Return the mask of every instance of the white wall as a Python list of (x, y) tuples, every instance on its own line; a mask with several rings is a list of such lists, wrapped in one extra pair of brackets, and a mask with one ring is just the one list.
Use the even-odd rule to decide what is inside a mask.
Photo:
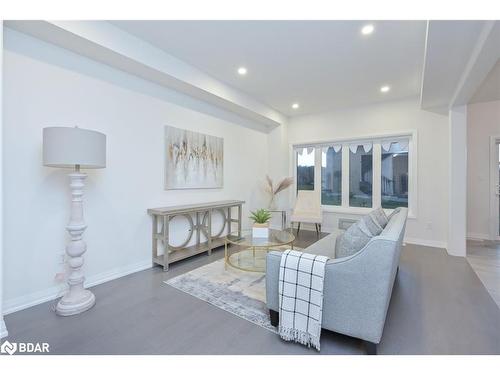
[(2, 190), (3, 186), (3, 146), (2, 142), (3, 136), (3, 101), (2, 97), (3, 91), (2, 86), (3, 88), (3, 21), (0, 21), (0, 338), (7, 336), (8, 332), (4, 322), (3, 315), (3, 280), (4, 276), (3, 271), (3, 209), (3, 194)]
[[(149, 267), (151, 263), (151, 222), (146, 212), (146, 208), (227, 199), (241, 199), (247, 201), (243, 218), (247, 218), (247, 210), (260, 204), (260, 191), (255, 180), (263, 179), (268, 169), (268, 149), (267, 134), (240, 125), (245, 121), (215, 108), (17, 32), (6, 29), (4, 61), (4, 218), (4, 311), (10, 312), (54, 297), (62, 286), (54, 281), (54, 275), (62, 270), (60, 260), (67, 238), (64, 228), (68, 221), (70, 197), (66, 171), (41, 166), (42, 128), (48, 126), (77, 126), (101, 131), (107, 135), (107, 169), (88, 171), (84, 208), (88, 228), (84, 234), (88, 245), (84, 269), (90, 285), (124, 274)], [(224, 189), (163, 191), (163, 128), (166, 124), (224, 137)], [(174, 242), (181, 240), (185, 227), (179, 223), (173, 230)]]
[[(410, 130), (416, 130), (418, 135), (418, 155), (417, 168), (418, 180), (417, 217), (408, 219), (406, 237), (407, 241), (439, 247), (446, 247), (447, 238), (448, 196), (448, 117), (420, 110), (417, 99), (398, 101), (313, 115), (300, 116), (290, 119), (288, 126), (288, 139), (289, 145), (304, 142), (315, 142), (339, 138), (358, 137), (390, 132), (398, 132)], [(325, 229), (337, 228), (338, 217), (348, 217), (352, 215), (325, 212), (323, 225)]]
[(449, 218), (448, 227), (448, 246), (447, 250), (450, 255), (461, 256), (466, 256), (466, 217), (467, 163), (467, 110), (466, 106), (457, 106), (449, 110), (448, 138), (449, 146), (449, 159), (450, 163), (449, 170), (448, 216)]
[[(288, 128), (287, 121), (280, 126), (272, 130), (268, 135), (269, 174), (275, 185), (284, 178), (290, 176), (288, 169), (289, 162), (288, 141)], [(292, 189), (288, 188), (287, 190), (279, 193), (276, 199), (276, 207), (283, 208), (288, 208)], [(278, 219), (275, 218), (271, 224), (281, 224)]]
[(490, 136), (500, 136), (500, 101), (471, 104), (467, 108), (467, 167), (468, 173), (467, 196), (467, 233), (468, 237), (476, 239), (489, 239), (490, 235), (490, 187), (489, 183), (490, 175)]

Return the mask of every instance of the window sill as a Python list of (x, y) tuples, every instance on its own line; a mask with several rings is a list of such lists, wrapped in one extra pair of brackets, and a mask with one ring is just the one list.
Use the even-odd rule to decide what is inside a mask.
[[(344, 214), (357, 215), (359, 216), (367, 214), (373, 210), (373, 208), (353, 207), (346, 207), (336, 206), (322, 205), (321, 208), (323, 212)], [(417, 216), (409, 209), (408, 216), (409, 219), (417, 219)], [(388, 214), (392, 213), (394, 209), (383, 209)]]

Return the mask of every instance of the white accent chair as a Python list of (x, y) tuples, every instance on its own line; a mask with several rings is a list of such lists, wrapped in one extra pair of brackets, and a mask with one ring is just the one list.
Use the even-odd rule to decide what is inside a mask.
[(300, 223), (311, 223), (315, 224), (316, 229), (318, 236), (321, 231), (322, 215), (321, 207), (320, 196), (317, 192), (314, 191), (298, 190), (295, 206), (292, 212), (291, 217), (292, 229), (294, 221), (298, 223), (297, 234), (300, 232)]

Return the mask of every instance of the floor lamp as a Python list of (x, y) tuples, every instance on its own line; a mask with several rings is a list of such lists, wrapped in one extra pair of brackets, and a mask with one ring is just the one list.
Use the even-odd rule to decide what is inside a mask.
[(43, 129), (43, 164), (50, 167), (65, 168), (74, 168), (74, 172), (69, 173), (71, 193), (72, 197), (70, 219), (66, 228), (71, 238), (66, 248), (70, 270), (67, 280), (69, 288), (56, 306), (56, 314), (63, 316), (68, 316), (82, 313), (95, 305), (95, 297), (92, 292), (84, 288), (84, 282), (85, 278), (81, 269), (84, 263), (83, 256), (86, 250), (86, 244), (82, 238), (83, 233), (87, 227), (84, 220), (83, 211), (83, 191), (86, 174), (80, 172), (80, 168), (106, 168), (106, 136), (99, 132), (79, 128), (59, 127), (49, 127)]

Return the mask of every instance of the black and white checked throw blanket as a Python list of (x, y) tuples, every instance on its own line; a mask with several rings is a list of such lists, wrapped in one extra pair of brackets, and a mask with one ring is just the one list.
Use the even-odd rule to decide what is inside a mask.
[(292, 250), (286, 250), (282, 253), (279, 275), (279, 312), (280, 316), (279, 333), (282, 338), (287, 341), (294, 341), (320, 350), (320, 341), (323, 300), (323, 290), (325, 267), (328, 257), (315, 255)]

